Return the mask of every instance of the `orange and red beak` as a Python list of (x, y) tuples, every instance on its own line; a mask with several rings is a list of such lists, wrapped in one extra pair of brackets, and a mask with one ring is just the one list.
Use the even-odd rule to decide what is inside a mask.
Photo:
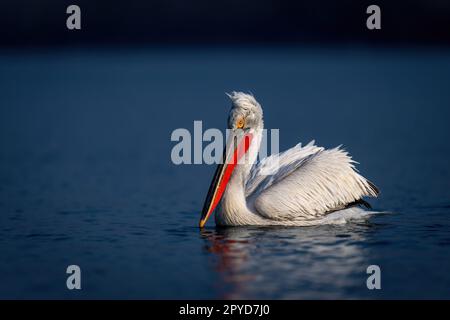
[(223, 155), (222, 163), (218, 164), (206, 197), (202, 212), (201, 218), (199, 224), (200, 228), (203, 228), (206, 222), (219, 203), (222, 197), (228, 183), (236, 166), (244, 155), (249, 149), (253, 135), (250, 133), (245, 133), (244, 130), (238, 129), (231, 132), (225, 149)]

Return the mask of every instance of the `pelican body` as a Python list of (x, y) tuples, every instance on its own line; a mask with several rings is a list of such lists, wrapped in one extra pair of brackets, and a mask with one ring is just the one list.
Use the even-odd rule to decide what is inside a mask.
[(314, 140), (305, 146), (299, 144), (288, 150), (265, 158), (256, 163), (264, 126), (262, 108), (253, 96), (240, 92), (232, 92), (229, 96), (233, 104), (228, 119), (228, 126), (231, 130), (223, 156), (223, 161), (218, 165), (205, 201), (199, 227), (203, 227), (214, 210), (216, 223), (220, 226), (266, 225), (305, 226), (318, 224), (332, 212), (354, 207), (359, 204), (367, 204), (362, 198), (366, 196), (376, 197), (379, 192), (376, 186), (356, 172), (353, 161), (346, 151), (339, 147), (327, 150), (314, 144)]

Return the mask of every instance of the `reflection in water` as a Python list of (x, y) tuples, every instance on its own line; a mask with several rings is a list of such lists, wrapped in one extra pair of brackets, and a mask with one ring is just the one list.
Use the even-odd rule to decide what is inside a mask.
[(324, 226), (300, 228), (270, 227), (246, 227), (218, 228), (214, 230), (205, 230), (201, 232), (201, 237), (205, 240), (206, 250), (210, 257), (213, 268), (219, 276), (220, 282), (218, 289), (220, 298), (229, 299), (247, 299), (282, 298), (287, 299), (310, 298), (336, 298), (344, 296), (348, 297), (367, 290), (365, 283), (367, 262), (362, 244), (365, 239), (365, 234), (369, 228), (369, 224), (365, 221), (341, 226)]

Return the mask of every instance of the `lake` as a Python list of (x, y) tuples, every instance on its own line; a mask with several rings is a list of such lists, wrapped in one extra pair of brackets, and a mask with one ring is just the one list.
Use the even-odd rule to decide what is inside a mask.
[[(88, 48), (1, 50), (0, 58), (0, 299), (104, 299), (113, 298), (164, 299), (362, 299), (450, 298), (450, 89), (450, 48), (371, 48), (346, 46), (338, 48), (301, 47), (195, 48)], [(173, 165), (170, 155), (174, 142), (170, 141), (171, 132), (179, 127), (193, 131), (194, 120), (203, 120), (203, 128), (225, 128), (230, 103), (224, 92), (251, 91), (263, 106), (266, 127), (280, 129), (280, 150), (315, 139), (317, 144), (329, 148), (342, 144), (360, 164), (356, 168), (381, 189), (379, 199), (368, 199), (374, 209), (385, 213), (345, 224), (298, 228), (269, 228), (247, 227), (216, 229), (212, 217), (203, 231), (197, 227), (203, 202), (215, 168), (211, 165)], [(81, 267), (82, 290), (68, 290), (66, 268), (74, 264)], [(367, 290), (368, 265), (378, 265), (381, 270), (381, 290)]]

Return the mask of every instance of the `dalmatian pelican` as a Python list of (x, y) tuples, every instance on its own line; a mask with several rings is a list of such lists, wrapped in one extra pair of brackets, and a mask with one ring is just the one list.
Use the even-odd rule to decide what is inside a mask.
[(354, 166), (355, 162), (348, 153), (339, 147), (328, 149), (316, 146), (313, 140), (305, 146), (299, 144), (288, 150), (256, 161), (262, 138), (263, 120), (262, 108), (253, 95), (240, 92), (233, 92), (229, 95), (232, 105), (228, 119), (229, 136), (223, 155), (223, 160), (217, 167), (205, 201), (199, 225), (202, 229), (214, 210), (216, 224), (220, 226), (277, 226), (308, 226), (323, 223), (332, 213), (353, 210), (365, 211), (359, 205), (370, 207), (363, 197), (377, 197), (379, 192), (376, 186), (357, 172)]

